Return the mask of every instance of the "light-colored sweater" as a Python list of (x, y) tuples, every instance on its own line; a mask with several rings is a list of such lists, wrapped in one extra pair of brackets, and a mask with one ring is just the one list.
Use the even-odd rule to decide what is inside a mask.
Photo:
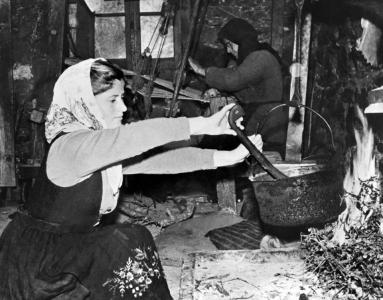
[[(190, 147), (178, 148), (166, 151), (158, 151), (154, 154), (148, 151), (170, 143), (190, 139), (190, 131), (188, 119), (183, 117), (171, 119), (163, 118), (151, 119), (125, 125), (112, 129), (107, 129), (95, 131), (87, 130), (80, 130), (66, 134), (56, 140), (50, 148), (47, 161), (47, 176), (54, 184), (64, 187), (71, 186), (78, 183), (92, 175), (96, 171), (100, 170), (117, 163), (123, 163), (123, 174), (137, 174), (141, 173), (152, 174), (173, 174), (214, 168), (213, 157), (214, 150)], [(113, 196), (106, 176), (103, 175), (103, 195), (101, 207), (101, 211), (110, 206)]]

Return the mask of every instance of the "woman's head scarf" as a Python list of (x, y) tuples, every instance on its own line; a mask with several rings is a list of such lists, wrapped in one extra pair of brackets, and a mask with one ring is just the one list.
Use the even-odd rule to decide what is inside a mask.
[(262, 50), (266, 50), (270, 52), (275, 56), (281, 64), (281, 60), (278, 54), (269, 44), (265, 43), (260, 43), (258, 40), (258, 33), (251, 24), (244, 20), (239, 18), (233, 18), (227, 23), (222, 27), (218, 34), (219, 41), (223, 42), (224, 38), (238, 45), (238, 57), (237, 61), (240, 65), (246, 57), (251, 53), (255, 51)]
[(96, 59), (87, 59), (68, 68), (64, 71), (55, 83), (54, 90), (53, 99), (46, 118), (45, 127), (45, 133), (48, 143), (51, 143), (54, 138), (62, 132), (72, 132), (81, 129), (100, 130), (98, 129), (106, 128), (106, 124), (104, 120), (101, 112), (96, 102), (92, 89), (90, 77), (91, 66)]
[[(106, 129), (107, 125), (100, 110), (93, 93), (90, 76), (91, 66), (96, 61), (100, 59), (87, 59), (67, 68), (61, 75), (55, 83), (54, 90), (53, 99), (46, 118), (45, 127), (45, 136), (49, 144), (62, 132), (68, 133), (80, 130), (95, 130)], [(107, 174), (108, 180), (115, 196), (118, 196), (118, 192), (122, 182), (122, 169), (121, 165), (116, 165), (103, 171)]]

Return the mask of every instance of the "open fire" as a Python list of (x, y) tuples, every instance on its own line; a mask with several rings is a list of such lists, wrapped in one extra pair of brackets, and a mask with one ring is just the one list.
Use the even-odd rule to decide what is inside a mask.
[(352, 161), (347, 171), (343, 182), (344, 192), (343, 199), (346, 204), (346, 209), (340, 214), (336, 225), (335, 225), (333, 241), (341, 245), (347, 241), (347, 237), (351, 230), (358, 230), (367, 226), (369, 220), (373, 215), (381, 212), (382, 208), (380, 204), (380, 196), (378, 176), (376, 171), (376, 167), (374, 151), (374, 136), (372, 130), (368, 124), (367, 119), (357, 106), (356, 113), (360, 124), (360, 128), (354, 128), (354, 132), (356, 143), (356, 149), (351, 155)]
[(344, 192), (342, 199), (346, 204), (346, 208), (339, 216), (337, 221), (331, 224), (327, 224), (324, 229), (310, 229), (308, 235), (302, 235), (302, 247), (305, 251), (305, 266), (308, 271), (316, 274), (318, 280), (317, 284), (320, 288), (324, 288), (331, 295), (331, 299), (383, 299), (383, 228), (382, 223), (383, 208), (381, 204), (381, 194), (379, 188), (379, 176), (377, 172), (374, 151), (374, 135), (368, 124), (367, 119), (358, 107), (355, 114), (359, 123), (354, 130), (356, 146), (352, 148), (350, 154), (351, 160), (343, 182)]

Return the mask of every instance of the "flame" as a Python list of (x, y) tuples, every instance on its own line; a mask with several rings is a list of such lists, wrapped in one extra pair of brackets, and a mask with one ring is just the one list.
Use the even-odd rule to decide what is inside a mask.
[(361, 128), (359, 129), (354, 128), (354, 132), (356, 143), (356, 150), (353, 156), (352, 165), (347, 171), (343, 183), (344, 190), (348, 193), (355, 195), (359, 195), (361, 188), (360, 180), (364, 181), (376, 176), (374, 149), (374, 136), (371, 128), (369, 127), (367, 119), (359, 107), (356, 107), (357, 118), (358, 118), (361, 124)]
[(362, 193), (362, 186), (361, 181), (368, 181), (374, 189), (378, 190), (379, 182), (377, 179), (375, 167), (374, 142), (374, 136), (372, 130), (369, 126), (366, 118), (358, 106), (356, 110), (357, 117), (361, 124), (360, 128), (354, 128), (354, 132), (356, 143), (356, 151), (352, 154), (352, 162), (346, 173), (343, 183), (345, 193), (343, 199), (346, 205), (346, 209), (338, 216), (338, 220), (334, 228), (332, 241), (341, 244), (347, 242), (347, 233), (352, 228), (362, 228), (368, 221), (375, 209), (379, 209), (379, 203), (374, 203), (375, 199), (371, 198), (369, 193)]

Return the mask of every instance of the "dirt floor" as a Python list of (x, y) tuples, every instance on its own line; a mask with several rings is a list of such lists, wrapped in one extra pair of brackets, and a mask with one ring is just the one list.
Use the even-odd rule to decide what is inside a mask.
[[(205, 180), (191, 180), (191, 176), (186, 176), (175, 180), (171, 177), (164, 181), (154, 180), (155, 184), (148, 185), (147, 182), (138, 180), (132, 182), (138, 186), (141, 182), (143, 187), (152, 186), (150, 190), (146, 189), (146, 198), (140, 198), (140, 201), (152, 198), (156, 198), (157, 206), (153, 210), (152, 217), (159, 219), (164, 215), (159, 213), (161, 211), (169, 212), (169, 208), (164, 204), (169, 202), (167, 198), (177, 199), (177, 197), (184, 197), (188, 204), (190, 199), (206, 199), (208, 209), (202, 209), (203, 205), (194, 210), (193, 214), (182, 220), (177, 220), (171, 225), (154, 232), (149, 228), (151, 230), (156, 242), (172, 296), (175, 300), (179, 300), (181, 270), (183, 261), (187, 259), (188, 255), (195, 252), (213, 251), (217, 250), (213, 243), (204, 235), (209, 231), (213, 229), (228, 226), (243, 221), (243, 218), (226, 211), (219, 210), (217, 205), (210, 203), (214, 200), (215, 185)], [(16, 210), (16, 206), (10, 206), (8, 207), (0, 208), (0, 234), (9, 222), (8, 215)], [(290, 247), (296, 245), (295, 242), (281, 246)], [(132, 207), (127, 207), (129, 211)], [(120, 221), (124, 221), (123, 217)], [(165, 205), (165, 208), (160, 208)]]
[[(204, 236), (209, 230), (220, 227), (233, 224), (242, 220), (242, 218), (223, 212), (217, 212), (204, 215), (197, 216), (188, 220), (172, 225), (163, 230), (155, 239), (160, 255), (171, 292), (174, 299), (178, 299), (182, 261), (189, 253), (197, 251), (216, 250), (215, 246), (211, 243), (209, 239)], [(0, 235), (8, 223), (10, 222), (9, 215), (16, 211), (16, 206), (0, 207)]]
[(170, 226), (163, 231), (155, 240), (157, 245), (172, 296), (175, 300), (179, 299), (180, 280), (182, 263), (189, 253), (192, 253), (198, 251), (205, 251), (216, 250), (216, 248), (210, 240), (204, 236), (207, 232), (213, 229), (237, 223), (242, 220), (242, 218), (223, 212), (216, 212), (205, 215), (197, 216), (193, 218)]
[[(197, 215), (189, 219), (169, 226), (165, 228), (156, 236), (155, 240), (161, 259), (170, 290), (172, 295), (175, 300), (179, 300), (180, 283), (181, 271), (183, 260), (187, 258), (190, 253), (198, 252), (211, 251), (217, 250), (213, 243), (204, 235), (209, 231), (213, 229), (231, 225), (240, 222), (243, 218), (224, 211), (216, 211)], [(16, 206), (11, 206), (0, 208), (0, 234), (11, 219), (7, 217), (16, 210)], [(285, 247), (292, 247), (291, 243)]]
[(0, 236), (1, 234), (8, 223), (10, 222), (9, 215), (16, 211), (17, 207), (15, 206), (9, 206), (5, 207), (0, 207)]

